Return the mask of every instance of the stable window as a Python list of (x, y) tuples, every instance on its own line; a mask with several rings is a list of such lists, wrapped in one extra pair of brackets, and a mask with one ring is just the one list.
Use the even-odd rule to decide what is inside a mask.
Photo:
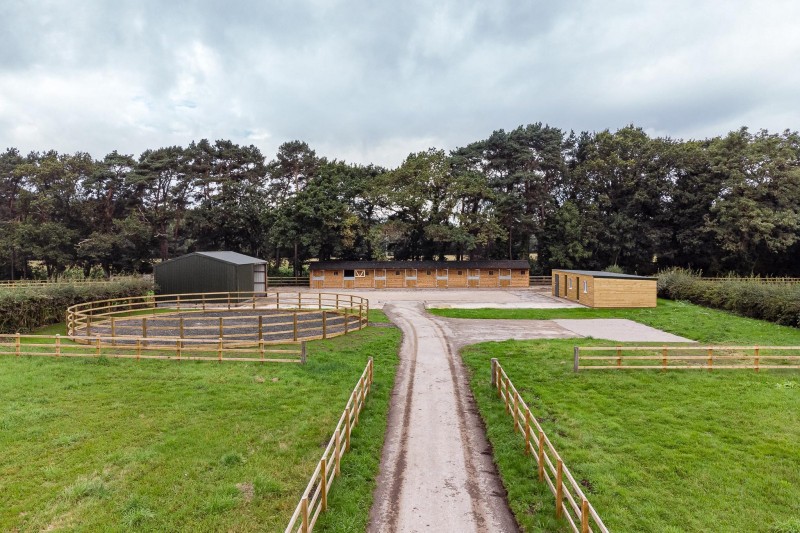
[(462, 271), (460, 270), (458, 270), (457, 273), (458, 276), (461, 276), (462, 275)]
[(395, 275), (397, 276), (401, 275), (401, 273), (398, 269), (396, 272), (395, 270)]
[(361, 278), (366, 277), (366, 271), (364, 270), (355, 270), (355, 277), (357, 277)]
[(427, 276), (430, 276), (431, 274), (431, 270), (427, 270), (426, 273)]
[(354, 277), (354, 270), (350, 270), (346, 269), (344, 271), (344, 278), (351, 279), (355, 278)]
[(334, 271), (334, 276), (338, 276), (339, 271), (338, 273), (338, 271)]
[(525, 270), (520, 270), (520, 275), (525, 275), (526, 271), (525, 273)]
[(489, 270), (489, 273), (487, 273), (491, 276), (495, 275), (494, 274), (494, 271), (493, 270)]
[(583, 291), (584, 293), (588, 293), (588, 283), (587, 281), (583, 281)]

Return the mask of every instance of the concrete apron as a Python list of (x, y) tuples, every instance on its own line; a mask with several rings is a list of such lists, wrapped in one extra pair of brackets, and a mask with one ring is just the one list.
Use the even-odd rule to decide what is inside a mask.
[(444, 323), (427, 314), (420, 302), (396, 302), (385, 305), (384, 311), (402, 330), (404, 335), (398, 372), (389, 417), (387, 433), (368, 530), (374, 532), (469, 531), (518, 531), (518, 526), (507, 504), (505, 491), (494, 463), (483, 425), (469, 389), (464, 368), (457, 352), (448, 341)]

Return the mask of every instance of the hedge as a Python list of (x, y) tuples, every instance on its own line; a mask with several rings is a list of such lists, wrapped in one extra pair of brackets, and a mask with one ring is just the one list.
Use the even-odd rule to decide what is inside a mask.
[(743, 316), (765, 320), (788, 326), (800, 327), (800, 285), (759, 283), (757, 279), (751, 280), (709, 281), (703, 280), (691, 271), (677, 269), (660, 273), (658, 279), (658, 296), (675, 300), (683, 300), (700, 305), (725, 310)]
[(153, 289), (151, 280), (131, 279), (105, 283), (78, 283), (74, 284), (62, 283), (31, 287), (17, 287), (0, 289), (0, 333), (27, 333), (43, 326), (64, 321), (67, 307), (80, 303), (92, 301), (145, 295)]

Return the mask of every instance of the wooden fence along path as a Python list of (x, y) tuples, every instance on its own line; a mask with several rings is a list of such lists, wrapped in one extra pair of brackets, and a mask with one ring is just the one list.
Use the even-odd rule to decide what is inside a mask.
[(358, 424), (359, 415), (364, 406), (367, 395), (371, 389), (374, 373), (374, 360), (370, 357), (364, 370), (349, 398), (331, 437), (286, 528), (284, 533), (292, 533), (296, 532), (307, 533), (311, 532), (321, 512), (326, 511), (328, 507), (327, 499), (331, 486), (340, 473), (340, 461), (344, 454), (350, 449), (352, 428)]
[(547, 483), (556, 500), (556, 514), (558, 518), (564, 517), (574, 532), (585, 533), (596, 531), (608, 533), (607, 529), (597, 512), (590, 503), (542, 428), (539, 422), (533, 415), (498, 361), (494, 357), (491, 361), (492, 367), (492, 385), (497, 388), (498, 396), (504, 401), (506, 410), (513, 416), (514, 432), (522, 432), (525, 442), (525, 453), (533, 454), (538, 470), (539, 481)]
[[(702, 370), (727, 369), (745, 369), (758, 371), (762, 369), (800, 369), (800, 346), (682, 346), (608, 346), (574, 347), (574, 371), (611, 369), (616, 370), (640, 370), (655, 369), (659, 370), (688, 369)], [(611, 355), (582, 355), (586, 352), (611, 352)]]
[(3, 334), (0, 338), (0, 356), (88, 357), (97, 358), (101, 357), (125, 359), (153, 359), (183, 361), (215, 361), (219, 362), (236, 361), (294, 363), (306, 364), (306, 347), (304, 341), (297, 348), (287, 349), (266, 348), (263, 340), (248, 348), (225, 345), (221, 338), (215, 343), (211, 343), (206, 339), (167, 339), (153, 346), (159, 339), (148, 338), (124, 339), (124, 345), (119, 337), (99, 337), (83, 338), (81, 343), (75, 343), (70, 338), (57, 335), (37, 335)]

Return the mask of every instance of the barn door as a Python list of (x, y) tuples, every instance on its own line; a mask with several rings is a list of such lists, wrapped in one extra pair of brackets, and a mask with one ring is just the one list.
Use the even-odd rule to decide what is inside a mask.
[(468, 287), (476, 288), (480, 286), (480, 269), (468, 269), (467, 272), (468, 283)]
[(253, 282), (253, 289), (254, 293), (263, 294), (266, 292), (266, 264), (254, 264), (253, 267), (253, 273), (254, 277)]
[(374, 284), (375, 288), (381, 289), (386, 288), (386, 269), (375, 269), (374, 274)]
[(437, 269), (436, 274), (436, 284), (437, 288), (447, 288), (448, 284), (449, 274), (449, 270), (445, 268), (446, 269)]
[(405, 269), (405, 287), (414, 288), (417, 286), (417, 269)]
[(511, 269), (499, 269), (499, 287), (510, 287), (511, 283)]

